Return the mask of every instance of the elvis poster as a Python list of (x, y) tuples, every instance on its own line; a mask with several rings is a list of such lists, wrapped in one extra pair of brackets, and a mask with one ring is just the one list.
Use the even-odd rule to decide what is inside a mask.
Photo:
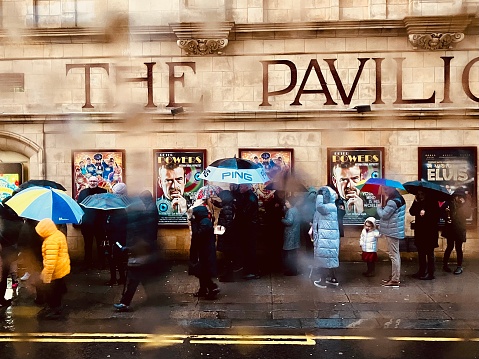
[[(418, 147), (419, 169), (419, 179), (424, 180), (438, 184), (444, 187), (452, 194), (456, 189), (463, 187), (470, 201), (473, 205), (477, 202), (477, 194), (476, 190), (477, 186), (477, 147)], [(476, 211), (473, 211), (473, 215), (468, 220), (468, 224), (476, 224)]]
[(205, 168), (206, 150), (154, 150), (154, 174), (156, 178), (154, 187), (156, 204), (159, 215), (159, 224), (172, 225), (188, 225), (187, 211), (195, 201), (197, 192), (203, 185), (203, 180), (198, 177)]
[(328, 177), (328, 184), (334, 188), (338, 194), (338, 204), (344, 207), (346, 213), (343, 219), (343, 224), (348, 225), (363, 224), (366, 218), (370, 216), (377, 217), (376, 209), (380, 201), (377, 197), (377, 193), (367, 192), (362, 192), (356, 186), (370, 178), (382, 178), (384, 174), (383, 161), (384, 148), (327, 148), (327, 155)]

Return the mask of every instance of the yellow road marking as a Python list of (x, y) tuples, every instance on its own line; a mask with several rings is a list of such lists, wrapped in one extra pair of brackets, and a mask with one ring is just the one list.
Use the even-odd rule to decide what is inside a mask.
[(471, 341), (478, 342), (479, 338), (439, 337), (421, 337), (407, 336), (401, 337), (395, 336), (383, 337), (367, 336), (335, 335), (242, 335), (223, 335), (159, 334), (125, 333), (0, 333), (0, 342), (38, 342), (51, 343), (55, 342), (60, 343), (141, 343), (148, 347), (152, 347), (186, 343), (195, 344), (241, 345), (316, 345), (317, 341), (334, 340), (372, 340), (409, 341), (436, 342), (464, 342)]

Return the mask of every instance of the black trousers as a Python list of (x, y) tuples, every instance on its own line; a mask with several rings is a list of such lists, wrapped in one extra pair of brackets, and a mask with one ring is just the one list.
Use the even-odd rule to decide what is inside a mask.
[(51, 281), (51, 283), (47, 283), (44, 285), (44, 289), (46, 300), (47, 305), (51, 308), (57, 308), (61, 307), (62, 299), (64, 295), (67, 291), (66, 283), (64, 278), (60, 278)]
[(432, 275), (434, 275), (435, 269), (435, 262), (434, 249), (428, 248), (427, 249), (423, 248), (418, 248), (418, 256), (419, 268), (418, 273), (422, 276), (427, 274)]
[(85, 265), (89, 266), (93, 266), (93, 247), (94, 241), (96, 245), (97, 259), (96, 257), (97, 263), (101, 268), (104, 264), (104, 250), (102, 244), (105, 239), (104, 233), (101, 229), (91, 228), (82, 229), (82, 233), (84, 240), (84, 259)]
[(444, 253), (443, 262), (444, 265), (447, 265), (448, 262), (453, 249), (455, 248), (456, 249), (457, 259), (457, 266), (462, 266), (463, 258), (463, 251), (462, 246), (463, 242), (462, 239), (449, 239), (448, 237), (447, 241), (447, 245), (446, 249)]

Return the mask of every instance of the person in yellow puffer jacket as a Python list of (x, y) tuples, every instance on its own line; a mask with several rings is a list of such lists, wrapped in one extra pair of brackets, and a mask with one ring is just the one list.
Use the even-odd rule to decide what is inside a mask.
[(66, 238), (64, 234), (60, 231), (51, 219), (46, 218), (41, 220), (35, 228), (36, 231), (43, 240), (42, 249), (43, 265), (43, 269), (41, 273), (41, 278), (45, 286), (45, 294), (48, 307), (45, 312), (38, 313), (48, 319), (57, 319), (61, 317), (62, 311), (61, 305), (63, 296), (67, 291), (64, 277), (70, 273), (70, 260)]

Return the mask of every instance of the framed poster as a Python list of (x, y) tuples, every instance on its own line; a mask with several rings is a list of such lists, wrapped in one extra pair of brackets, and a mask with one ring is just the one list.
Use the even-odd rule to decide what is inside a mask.
[(270, 181), (264, 184), (254, 184), (253, 189), (258, 198), (260, 220), (262, 223), (265, 212), (265, 203), (273, 199), (274, 193), (276, 191), (266, 189), (267, 185), (272, 182), (278, 181), (288, 175), (292, 174), (293, 168), (293, 149), (287, 148), (256, 148), (252, 149), (242, 148), (239, 151), (239, 158), (250, 160), (263, 166)]
[(110, 192), (115, 183), (124, 182), (125, 176), (125, 150), (73, 150), (72, 155), (73, 173), (72, 198), (77, 199), (79, 192), (88, 186), (88, 178), (92, 176), (98, 177), (99, 181), (99, 187), (105, 188)]
[[(477, 147), (418, 147), (418, 170), (419, 178), (428, 181), (433, 182), (445, 187), (451, 194), (458, 188), (462, 187), (466, 192), (472, 206), (475, 208), (477, 201)], [(477, 212), (474, 210), (472, 215), (467, 221), (468, 225), (476, 225), (477, 220), (476, 216)]]
[(373, 147), (369, 148), (327, 148), (328, 183), (337, 191), (339, 198), (343, 201), (346, 212), (342, 222), (346, 225), (354, 225), (358, 224), (363, 225), (366, 218), (370, 216), (377, 217), (376, 208), (380, 202), (374, 193), (366, 192), (361, 192), (356, 186), (358, 182), (372, 178), (382, 178), (384, 175), (384, 148), (380, 147)]
[(0, 163), (0, 201), (4, 200), (7, 197), (12, 195), (14, 190), (23, 182), (23, 165), (20, 163)]
[(187, 210), (195, 201), (197, 191), (203, 186), (203, 180), (198, 177), (205, 168), (206, 150), (165, 150), (154, 150), (154, 165), (155, 183), (154, 183), (156, 203), (159, 215), (159, 224), (172, 225), (188, 225)]

